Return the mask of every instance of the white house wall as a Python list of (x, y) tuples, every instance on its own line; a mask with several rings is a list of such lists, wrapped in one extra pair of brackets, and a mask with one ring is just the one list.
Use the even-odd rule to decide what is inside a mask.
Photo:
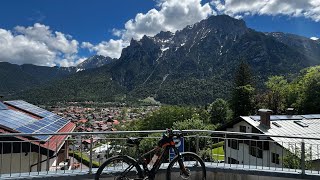
[[(0, 154), (0, 174), (16, 173), (21, 172), (29, 172), (30, 170), (30, 166), (37, 163), (38, 161), (38, 153), (34, 152), (33, 152), (25, 154), (25, 153), (2, 154)], [(47, 169), (47, 161), (41, 163), (41, 170), (44, 171)], [(46, 160), (47, 156), (43, 155), (41, 155), (41, 160)], [(37, 165), (36, 165), (32, 167), (32, 171), (37, 171)], [(54, 160), (54, 158), (49, 161), (49, 166), (51, 166)]]
[[(281, 160), (285, 152), (282, 147), (278, 145), (271, 141), (269, 143), (269, 150), (263, 150), (263, 158), (258, 158), (253, 156), (249, 154), (249, 145), (243, 143), (241, 139), (238, 140), (239, 148), (239, 150), (233, 149), (232, 148), (228, 146), (228, 141), (225, 141), (225, 162), (228, 162), (228, 157), (230, 157), (240, 162), (239, 163), (239, 164), (263, 166), (276, 167), (282, 167), (282, 162)], [(242, 121), (232, 126), (234, 127), (232, 128), (227, 128), (227, 131), (236, 132), (240, 132), (240, 126), (246, 126), (247, 133), (252, 133), (252, 129), (253, 127), (246, 122)], [(272, 163), (271, 160), (272, 156), (272, 152), (273, 153), (279, 154), (279, 164)], [(250, 135), (247, 139), (251, 139)]]

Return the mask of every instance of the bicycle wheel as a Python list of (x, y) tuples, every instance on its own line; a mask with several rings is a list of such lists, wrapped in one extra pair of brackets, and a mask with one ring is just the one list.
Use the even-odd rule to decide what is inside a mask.
[[(190, 180), (206, 180), (206, 170), (205, 165), (203, 161), (197, 154), (190, 152), (181, 153), (182, 159), (179, 159), (177, 155), (170, 163), (167, 169), (167, 180), (187, 179)], [(183, 171), (180, 168), (179, 161), (181, 161), (186, 169), (187, 170)]]
[(132, 180), (142, 178), (142, 171), (140, 167), (136, 161), (132, 158), (128, 156), (115, 156), (106, 160), (99, 168), (95, 176), (96, 180), (106, 179), (111, 180)]

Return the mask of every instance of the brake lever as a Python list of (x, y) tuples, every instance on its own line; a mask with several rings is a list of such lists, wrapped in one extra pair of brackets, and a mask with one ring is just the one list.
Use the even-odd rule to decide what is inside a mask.
[(183, 135), (182, 131), (177, 131), (179, 132), (175, 133), (175, 135), (178, 139), (179, 138), (183, 137)]

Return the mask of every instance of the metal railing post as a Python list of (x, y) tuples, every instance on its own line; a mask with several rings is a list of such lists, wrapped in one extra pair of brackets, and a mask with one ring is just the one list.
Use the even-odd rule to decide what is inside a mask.
[(199, 155), (199, 136), (197, 133), (196, 138), (196, 154)]
[(92, 161), (93, 155), (93, 138), (91, 135), (90, 142), (90, 157), (89, 170), (89, 174), (92, 174), (92, 165), (93, 159)]
[[(196, 137), (196, 154), (199, 155), (199, 134), (197, 134)], [(196, 161), (196, 166), (198, 166), (198, 161)]]
[(305, 143), (302, 139), (301, 146), (301, 174), (304, 175), (305, 175)]

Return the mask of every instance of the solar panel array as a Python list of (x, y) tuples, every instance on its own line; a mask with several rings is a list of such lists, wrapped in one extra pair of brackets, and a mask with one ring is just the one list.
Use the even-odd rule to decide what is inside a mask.
[[(55, 133), (57, 132), (69, 122), (69, 121), (57, 115), (53, 115), (46, 117), (41, 120), (38, 120), (34, 122), (27, 124), (16, 129), (17, 131), (27, 133)], [(46, 135), (42, 135), (40, 136), (35, 136), (37, 139), (46, 140), (50, 138), (52, 136)]]
[[(18, 100), (20, 101), (8, 101), (4, 102), (16, 107), (17, 107), (23, 110), (39, 116), (44, 118), (40, 120), (36, 119), (21, 112), (7, 109), (7, 110), (0, 111), (0, 124), (9, 128), (17, 131), (23, 133), (30, 133), (34, 134), (39, 133), (56, 133), (70, 121), (66, 119), (48, 111), (28, 103), (24, 101)], [(33, 136), (34, 138), (45, 141), (52, 137), (48, 135), (40, 135), (38, 136)]]
[(0, 104), (0, 110), (4, 110), (8, 109), (6, 105), (4, 105), (1, 101)]
[(5, 103), (6, 103), (13, 106), (23, 110), (39, 116), (42, 117), (46, 117), (52, 115), (54, 115), (54, 113), (53, 113), (41, 108), (34, 105), (26, 102), (22, 100), (17, 100), (15, 101), (5, 101)]
[(0, 113), (0, 124), (9, 128), (14, 129), (19, 128), (17, 127), (23, 126), (27, 124), (32, 123), (38, 120), (21, 112), (12, 110), (1, 110)]
[(303, 115), (301, 116), (307, 119), (320, 119), (320, 114), (313, 114), (311, 115)]
[[(273, 120), (299, 120), (303, 119), (303, 117), (299, 115), (271, 115), (270, 118), (271, 122)], [(250, 116), (250, 118), (256, 121), (260, 121), (260, 116)]]

